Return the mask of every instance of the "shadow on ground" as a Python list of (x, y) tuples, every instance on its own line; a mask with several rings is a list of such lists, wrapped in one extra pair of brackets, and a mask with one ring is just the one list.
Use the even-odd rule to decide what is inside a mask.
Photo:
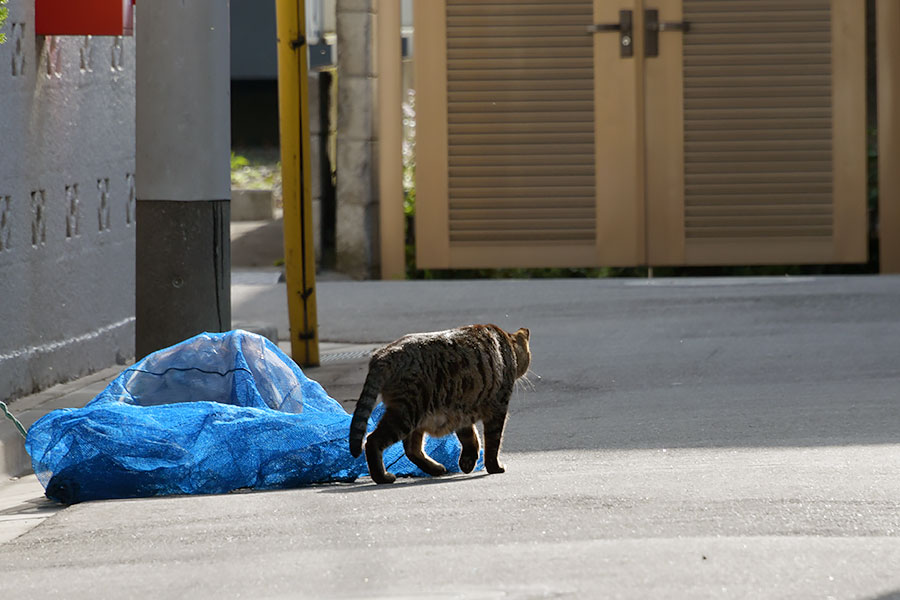
[(262, 223), (251, 222), (247, 223), (237, 222), (232, 224), (231, 253), (231, 265), (235, 268), (262, 267), (272, 267), (283, 262), (284, 255), (283, 242), (283, 217)]

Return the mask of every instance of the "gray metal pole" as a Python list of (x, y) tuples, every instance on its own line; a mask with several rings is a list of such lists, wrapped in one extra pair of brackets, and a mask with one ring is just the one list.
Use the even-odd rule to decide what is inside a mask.
[(136, 189), (137, 193), (136, 304), (136, 354), (138, 358), (204, 331), (225, 331), (231, 328), (230, 293), (230, 65), (229, 0), (155, 0), (141, 4), (136, 11)]

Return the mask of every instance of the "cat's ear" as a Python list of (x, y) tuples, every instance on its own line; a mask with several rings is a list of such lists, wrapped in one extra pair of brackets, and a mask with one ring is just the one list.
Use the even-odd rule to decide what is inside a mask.
[(529, 340), (530, 336), (530, 332), (529, 329), (525, 328), (520, 328), (516, 333), (517, 337), (524, 337), (525, 340)]

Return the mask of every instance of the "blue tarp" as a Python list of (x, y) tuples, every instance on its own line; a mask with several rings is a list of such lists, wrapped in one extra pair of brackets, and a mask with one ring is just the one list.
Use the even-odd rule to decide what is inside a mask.
[[(242, 488), (267, 489), (284, 488), (319, 482), (351, 481), (368, 473), (364, 457), (354, 459), (347, 448), (351, 416), (274, 344), (258, 335), (239, 330), (220, 334), (205, 333), (150, 355), (124, 371), (84, 408), (54, 410), (29, 428), (26, 446), (36, 474), (51, 499), (69, 504), (88, 500), (178, 494), (216, 494)], [(426, 451), (451, 472), (458, 472), (459, 442), (454, 435), (426, 440)], [(426, 476), (404, 456), (401, 443), (384, 452), (385, 466), (398, 475)], [(370, 419), (370, 431), (384, 412), (380, 404)]]

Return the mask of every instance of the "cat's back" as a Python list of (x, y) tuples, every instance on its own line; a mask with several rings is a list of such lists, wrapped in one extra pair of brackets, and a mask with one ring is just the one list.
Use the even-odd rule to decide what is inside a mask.
[(429, 332), (408, 334), (374, 352), (372, 358), (413, 361), (446, 359), (455, 354), (468, 355), (487, 353), (494, 354), (499, 352), (499, 329), (493, 325), (470, 325), (465, 327)]

